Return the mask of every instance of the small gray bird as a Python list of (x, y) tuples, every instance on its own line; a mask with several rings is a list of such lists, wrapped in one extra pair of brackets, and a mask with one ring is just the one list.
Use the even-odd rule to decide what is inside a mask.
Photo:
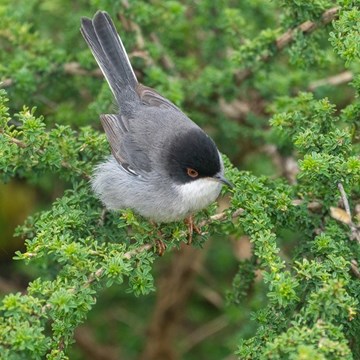
[(221, 156), (213, 140), (193, 122), (175, 105), (152, 89), (141, 84), (137, 80), (122, 42), (109, 15), (103, 11), (98, 11), (93, 18), (81, 18), (81, 32), (106, 79), (121, 111), (117, 114), (108, 114), (99, 116), (111, 147), (112, 155), (109, 159), (96, 167), (92, 181), (92, 188), (107, 208), (111, 210), (130, 208), (144, 217), (156, 222), (170, 222), (183, 219), (204, 208), (214, 201), (219, 195), (222, 183), (232, 186), (224, 177), (224, 169)]

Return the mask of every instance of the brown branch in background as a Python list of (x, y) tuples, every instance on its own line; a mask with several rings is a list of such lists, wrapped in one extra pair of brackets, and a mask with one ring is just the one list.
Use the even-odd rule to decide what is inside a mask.
[[(136, 47), (138, 49), (143, 49), (145, 48), (145, 44), (146, 42), (141, 29), (139, 25), (133, 21), (127, 18), (120, 12), (117, 15), (118, 20), (120, 21), (125, 31), (129, 32), (133, 32), (135, 33)], [(129, 5), (124, 5), (127, 6)]]
[(163, 46), (160, 41), (158, 37), (155, 33), (151, 33), (150, 36), (150, 37), (152, 41), (161, 51), (161, 53), (163, 53), (162, 57), (160, 59), (165, 69), (169, 70), (173, 70), (175, 67), (175, 66), (172, 60), (166, 53), (164, 50)]
[[(88, 76), (98, 78), (102, 78), (103, 76), (101, 71), (99, 68), (92, 70), (87, 70), (83, 68), (82, 68), (80, 64), (76, 62), (74, 62), (64, 63), (63, 68), (64, 74), (72, 76)], [(11, 86), (14, 84), (14, 80), (10, 78), (7, 78), (1, 81), (0, 82), (0, 88), (6, 88)]]
[[(143, 50), (145, 47), (145, 40), (142, 34), (141, 28), (137, 24), (132, 21), (127, 19), (121, 14), (119, 14), (118, 17), (126, 31), (132, 31), (136, 33), (136, 42), (138, 50), (136, 50), (129, 54), (129, 58), (136, 57), (140, 57), (144, 59), (148, 67), (154, 64), (153, 59), (149, 55), (147, 51)], [(63, 67), (64, 74), (72, 76), (88, 76), (98, 78), (103, 78), (103, 74), (99, 68), (93, 70), (89, 70), (82, 68), (78, 62), (70, 62), (64, 64)], [(165, 68), (169, 69), (173, 69), (174, 65), (172, 61), (168, 55), (164, 54), (161, 60)], [(10, 78), (4, 78), (0, 83), (0, 88), (6, 88), (11, 86), (14, 84), (14, 80)], [(163, 48), (156, 34), (152, 33), (150, 37), (155, 44), (161, 49)]]
[(167, 269), (164, 269), (158, 285), (157, 298), (148, 330), (148, 334), (143, 352), (140, 359), (145, 360), (175, 360), (179, 358), (175, 344), (178, 329), (183, 320), (185, 306), (193, 288), (196, 272), (195, 270), (203, 260), (205, 253), (204, 249), (199, 250), (185, 245), (183, 245), (180, 251), (175, 253)]
[[(223, 316), (213, 320), (196, 330), (185, 339), (181, 353), (176, 349), (175, 342), (178, 343), (177, 336), (184, 319), (184, 309), (193, 290), (195, 278), (198, 274), (203, 262), (207, 248), (201, 250), (190, 247), (183, 244), (180, 251), (174, 254), (170, 264), (166, 269), (162, 271), (162, 276), (159, 281), (157, 295), (157, 300), (153, 311), (153, 315), (148, 328), (148, 334), (143, 352), (140, 359), (147, 360), (176, 360), (181, 358), (181, 354), (188, 351), (200, 342), (218, 332), (228, 325), (228, 320)], [(208, 288), (203, 287), (201, 295), (208, 301), (215, 306), (220, 307), (223, 305), (223, 300), (220, 295)], [(222, 212), (203, 220), (198, 226), (205, 226), (217, 221), (224, 221), (229, 218), (228, 212)], [(231, 216), (233, 219), (239, 216), (245, 211), (239, 207)]]
[(305, 34), (313, 32), (317, 27), (317, 23), (308, 20), (296, 27), (296, 28), (288, 30), (279, 37), (277, 38), (275, 42), (277, 50), (281, 51), (283, 49), (288, 45), (294, 40), (294, 36), (297, 31), (299, 31)]
[(295, 28), (294, 29), (290, 29), (283, 34), (275, 40), (277, 50), (281, 51), (283, 49), (290, 43), (294, 40), (295, 32), (299, 31), (305, 34), (309, 34), (316, 30), (321, 25), (326, 25), (337, 18), (339, 14), (340, 7), (336, 7), (329, 9), (324, 12), (321, 17), (321, 21), (319, 22), (306, 21)]
[[(340, 7), (334, 7), (324, 12), (319, 23), (310, 21), (306, 21), (293, 29), (290, 29), (276, 39), (275, 44), (277, 50), (281, 51), (294, 40), (295, 34), (298, 30), (305, 34), (310, 34), (321, 25), (325, 25), (336, 19), (339, 13)], [(135, 23), (119, 13), (118, 18), (126, 31), (132, 31), (136, 33), (137, 50), (130, 54), (129, 57), (136, 56), (144, 58), (147, 64), (150, 65), (154, 63), (153, 59), (149, 56), (148, 52), (144, 51), (145, 45), (145, 40), (140, 27)], [(79, 63), (75, 62), (70, 62), (63, 65), (64, 74), (75, 76), (88, 76), (102, 78), (102, 74), (100, 69), (90, 70), (83, 69)], [(253, 70), (249, 68), (240, 71), (235, 74), (235, 76), (238, 82), (242, 82), (253, 74)], [(161, 57), (161, 61), (164, 67), (169, 70), (174, 68), (174, 65), (170, 57), (166, 53)], [(344, 82), (352, 80), (346, 80), (350, 75), (345, 72), (341, 79), (333, 78), (335, 79), (328, 79), (328, 83), (332, 84), (333, 80), (337, 84)], [(5, 78), (0, 83), (0, 87), (5, 88), (13, 85), (13, 79), (9, 78)], [(151, 40), (161, 49), (163, 48), (156, 34), (152, 33), (150, 36)], [(268, 55), (261, 58), (265, 63), (272, 56)], [(316, 87), (321, 85), (314, 83)]]
[[(118, 18), (122, 25), (125, 30), (129, 32), (135, 32), (136, 38), (136, 49), (129, 53), (129, 58), (135, 57), (139, 57), (143, 59), (148, 67), (154, 65), (155, 61), (151, 57), (149, 53), (145, 49), (146, 41), (141, 28), (138, 24), (131, 20), (125, 17), (122, 13), (118, 13)], [(163, 46), (156, 33), (153, 32), (148, 35), (151, 40), (157, 47), (162, 55), (160, 61), (166, 70), (174, 70), (175, 66), (171, 58), (166, 53)], [(124, 6), (127, 7), (130, 6), (124, 2)]]
[(268, 156), (269, 156), (275, 166), (278, 170), (281, 176), (285, 177), (288, 181), (292, 185), (296, 183), (297, 174), (299, 173), (298, 162), (291, 156), (282, 156), (279, 152), (277, 147), (273, 145), (264, 145), (258, 150)]
[[(201, 285), (197, 285), (195, 292), (203, 298), (209, 303), (215, 307), (219, 309), (223, 309), (224, 305), (224, 300), (220, 293), (216, 291), (210, 286)], [(197, 274), (200, 274), (199, 270)]]
[(103, 76), (101, 70), (98, 68), (94, 70), (89, 70), (83, 69), (79, 63), (75, 62), (70, 62), (64, 64), (63, 68), (66, 75), (79, 76), (89, 76), (98, 78), (102, 78)]
[(222, 315), (210, 321), (189, 334), (188, 335), (182, 347), (182, 351), (185, 353), (189, 351), (198, 344), (227, 327), (229, 324), (229, 320), (227, 315)]
[[(338, 18), (340, 7), (335, 7), (325, 11), (322, 15), (320, 22), (306, 21), (293, 29), (289, 29), (275, 40), (274, 44), (279, 53), (281, 51), (293, 41), (294, 41), (296, 32), (300, 31), (304, 34), (309, 34), (320, 27), (320, 25), (325, 25)], [(238, 83), (240, 83), (251, 76), (253, 74), (253, 70), (250, 68), (239, 71), (234, 75)], [(265, 62), (271, 59), (271, 55), (263, 56), (261, 60)]]
[(351, 264), (350, 264), (352, 272), (354, 273), (354, 275), (360, 279), (360, 272), (358, 264), (356, 260), (354, 258), (352, 261), (351, 259)]
[(338, 183), (338, 187), (340, 192), (342, 201), (344, 206), (344, 208), (350, 219), (351, 219), (352, 215), (351, 214), (350, 206), (348, 201), (346, 193), (342, 184), (343, 183)]
[(350, 227), (351, 231), (350, 239), (355, 240), (360, 243), (360, 229), (352, 220), (352, 216), (350, 207), (346, 192), (341, 182), (340, 183), (339, 181), (338, 186), (340, 192), (341, 198), (345, 211), (345, 216), (338, 216), (339, 212), (338, 208), (331, 208), (331, 216), (337, 220), (342, 222)]
[(353, 80), (353, 73), (350, 71), (345, 71), (341, 73), (324, 79), (317, 80), (311, 83), (310, 82), (309, 88), (308, 86), (309, 91), (313, 91), (322, 86), (329, 85), (334, 85), (332, 86), (340, 85), (346, 83), (347, 83)]
[(13, 84), (13, 80), (10, 78), (6, 78), (0, 81), (0, 88), (4, 88), (9, 87)]
[(94, 335), (92, 331), (89, 327), (85, 326), (81, 326), (76, 329), (75, 334), (76, 345), (82, 352), (86, 359), (91, 360), (118, 360), (122, 358), (119, 355), (119, 348), (116, 346), (107, 345), (99, 344), (96, 340)]
[(220, 98), (219, 101), (219, 105), (222, 113), (223, 113), (228, 117), (235, 120), (243, 118), (245, 118), (247, 114), (251, 111), (251, 107), (249, 103), (244, 101), (242, 101), (239, 99), (235, 99), (230, 102), (227, 102), (224, 98)]
[(21, 287), (20, 285), (9, 279), (6, 279), (2, 277), (0, 277), (0, 293), (7, 294), (13, 292), (18, 292), (25, 293), (25, 288)]

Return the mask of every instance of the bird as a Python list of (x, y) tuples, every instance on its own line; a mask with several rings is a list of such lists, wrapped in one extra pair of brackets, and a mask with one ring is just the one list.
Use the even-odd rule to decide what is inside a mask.
[(92, 189), (108, 210), (118, 210), (130, 208), (136, 213), (155, 223), (166, 223), (184, 220), (188, 223), (190, 231), (196, 230), (191, 216), (214, 202), (219, 195), (223, 184), (232, 187), (231, 183), (224, 177), (224, 166), (221, 154), (213, 140), (196, 124), (191, 120), (173, 103), (151, 88), (139, 83), (121, 39), (108, 13), (104, 11), (97, 11), (93, 18), (82, 17), (80, 30), (111, 90), (118, 108), (117, 113), (100, 115), (100, 120), (111, 148), (111, 156), (96, 166), (91, 181)]

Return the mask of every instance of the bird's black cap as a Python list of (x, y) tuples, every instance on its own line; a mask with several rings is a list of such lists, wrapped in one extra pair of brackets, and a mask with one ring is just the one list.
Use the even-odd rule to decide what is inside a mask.
[[(170, 175), (174, 182), (179, 183), (185, 183), (198, 179), (196, 178), (214, 177), (221, 172), (221, 164), (218, 150), (213, 140), (200, 129), (194, 128), (173, 138), (173, 141), (169, 144), (167, 156), (167, 168)], [(198, 173), (198, 177), (193, 177), (189, 176), (187, 170), (192, 169)]]

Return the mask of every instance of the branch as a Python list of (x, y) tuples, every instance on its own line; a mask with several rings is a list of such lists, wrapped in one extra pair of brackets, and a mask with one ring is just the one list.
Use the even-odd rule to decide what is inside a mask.
[(74, 76), (88, 76), (92, 77), (101, 78), (103, 77), (101, 70), (98, 68), (94, 70), (89, 70), (83, 69), (79, 63), (75, 62), (64, 63), (63, 69), (65, 74)]
[(0, 82), (0, 88), (4, 88), (9, 87), (13, 84), (13, 80), (10, 78), (6, 78), (1, 81)]
[(304, 34), (309, 34), (316, 30), (321, 25), (326, 25), (337, 18), (339, 14), (340, 7), (335, 7), (325, 11), (322, 15), (320, 23), (310, 21), (306, 21), (295, 28), (288, 30), (283, 34), (275, 41), (277, 50), (281, 51), (283, 49), (293, 41), (296, 33), (298, 30)]
[(292, 185), (296, 184), (296, 178), (299, 171), (298, 164), (292, 156), (283, 156), (279, 151), (277, 147), (273, 145), (265, 145), (261, 147), (260, 146), (259, 151), (265, 154), (271, 158), (271, 160), (281, 175), (285, 177), (288, 181)]
[(201, 342), (219, 332), (225, 328), (229, 325), (229, 320), (227, 315), (222, 315), (205, 324), (189, 334), (186, 340), (183, 345), (183, 352), (185, 353), (190, 351), (194, 347)]
[[(288, 30), (277, 38), (274, 43), (276, 49), (280, 52), (293, 41), (294, 41), (296, 33), (299, 31), (306, 35), (311, 33), (320, 27), (320, 25), (326, 25), (337, 18), (339, 14), (340, 7), (334, 7), (327, 10), (322, 14), (320, 22), (306, 21), (298, 26), (292, 29)], [(253, 69), (249, 68), (236, 73), (235, 76), (236, 80), (240, 83), (251, 76), (253, 73)], [(267, 55), (262, 57), (261, 61), (265, 62), (269, 61), (272, 55)]]
[(350, 82), (353, 78), (353, 73), (350, 71), (345, 71), (341, 73), (324, 79), (317, 80), (311, 83), (310, 82), (309, 89), (311, 91), (313, 91), (319, 87), (327, 85), (332, 85), (334, 86), (339, 85)]
[[(71, 62), (63, 64), (63, 70), (66, 75), (75, 76), (88, 76), (98, 78), (102, 78), (103, 76), (101, 70), (98, 68), (94, 70), (87, 70), (83, 68), (82, 68), (80, 64), (76, 62)], [(6, 78), (1, 81), (0, 82), (0, 88), (6, 88), (11, 86), (14, 84), (14, 80), (11, 78)]]
[(351, 259), (351, 264), (350, 264), (352, 272), (353, 272), (356, 277), (360, 279), (360, 272), (357, 261), (354, 258), (352, 261)]
[[(153, 246), (152, 244), (145, 244), (137, 248), (129, 251), (124, 254), (123, 257), (128, 260), (129, 260), (136, 255), (146, 251), (152, 250)], [(84, 287), (88, 287), (94, 282), (102, 276), (104, 272), (104, 268), (99, 268), (97, 271), (89, 275), (88, 280), (85, 282)], [(72, 290), (75, 291), (75, 289)]]
[(203, 262), (205, 253), (204, 249), (200, 250), (182, 244), (181, 250), (175, 253), (169, 265), (162, 271), (162, 275), (157, 287), (157, 298), (156, 303), (152, 312), (152, 318), (148, 327), (146, 343), (140, 359), (148, 360), (169, 359), (178, 359), (175, 343), (178, 343), (179, 331), (183, 324), (185, 315), (184, 309), (193, 290), (196, 273), (195, 269)]
[(7, 137), (9, 140), (11, 142), (22, 148), (26, 148), (27, 146), (26, 144), (19, 140), (10, 136), (9, 134), (3, 133), (5, 132), (1, 129), (0, 128), (0, 133)]
[(350, 208), (346, 193), (342, 184), (343, 183), (338, 183), (338, 187), (341, 195), (341, 197), (345, 210), (351, 220), (352, 217)]
[[(77, 170), (73, 169), (71, 165), (67, 162), (66, 161), (62, 161), (61, 164), (63, 167), (69, 170), (73, 170), (73, 171), (77, 172)], [(80, 174), (79, 174), (82, 178), (86, 180), (90, 180), (91, 178), (89, 174), (88, 176), (88, 174), (84, 172), (80, 172)]]
[(352, 217), (349, 202), (345, 191), (343, 186), (341, 182), (340, 183), (339, 181), (338, 186), (343, 204), (344, 208), (348, 218), (348, 222), (341, 221), (344, 223), (348, 225), (349, 226), (351, 230), (351, 234), (350, 239), (353, 240), (357, 240), (360, 244), (360, 230), (358, 226), (356, 226), (352, 220)]
[[(129, 260), (136, 255), (149, 250), (153, 249), (154, 245), (149, 243), (147, 243), (137, 248), (129, 251), (125, 253), (123, 257), (128, 260)], [(198, 226), (201, 227), (208, 225), (216, 221), (223, 221), (227, 219), (229, 215), (227, 212), (221, 212), (203, 220)], [(104, 274), (104, 268), (99, 268), (97, 271), (89, 275), (88, 279), (85, 284), (85, 288), (89, 286), (96, 280)], [(240, 208), (231, 213), (231, 218), (233, 219), (241, 215), (246, 210)]]
[[(4, 133), (3, 129), (0, 129), (0, 134), (2, 134), (8, 138), (10, 142), (11, 142), (18, 146), (19, 147), (24, 149), (28, 147), (28, 145), (21, 141), (13, 137), (8, 134)], [(62, 161), (61, 164), (61, 166), (69, 170), (74, 170), (72, 171), (77, 172), (77, 170), (73, 169), (71, 165), (67, 162), (66, 161)], [(90, 176), (86, 173), (81, 171), (79, 175), (86, 180), (90, 180)], [(40, 150), (37, 151), (41, 154), (44, 154), (44, 151), (40, 149)]]
[[(208, 218), (201, 221), (198, 225), (199, 228), (204, 227), (202, 226), (208, 225), (216, 221), (223, 221), (227, 219), (229, 215), (229, 213), (225, 211), (211, 216)], [(233, 219), (243, 214), (245, 210), (241, 208), (240, 208), (236, 210), (231, 214), (231, 218)]]
[(83, 354), (86, 359), (93, 360), (119, 360), (119, 351), (118, 347), (113, 346), (109, 345), (104, 345), (97, 342), (91, 328), (85, 326), (81, 326), (75, 330), (75, 338), (76, 344), (81, 350)]
[(10, 279), (6, 279), (2, 277), (0, 277), (0, 293), (7, 294), (7, 293), (16, 292), (20, 292), (24, 293), (24, 288), (20, 286), (16, 283)]

